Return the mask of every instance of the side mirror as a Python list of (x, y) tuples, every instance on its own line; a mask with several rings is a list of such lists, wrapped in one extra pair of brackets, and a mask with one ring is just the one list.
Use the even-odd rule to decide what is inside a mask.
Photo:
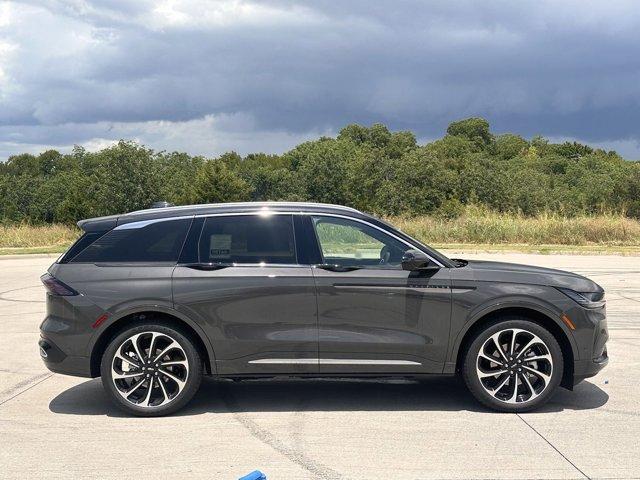
[(401, 264), (403, 270), (411, 271), (424, 270), (430, 270), (438, 268), (425, 253), (419, 250), (411, 249), (406, 251), (403, 255)]

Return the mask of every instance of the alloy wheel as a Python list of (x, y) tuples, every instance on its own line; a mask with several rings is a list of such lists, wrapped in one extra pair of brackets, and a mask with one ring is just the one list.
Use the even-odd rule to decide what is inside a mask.
[(185, 387), (189, 373), (189, 363), (184, 349), (176, 340), (163, 333), (149, 331), (135, 334), (126, 339), (117, 349), (112, 361), (111, 376), (117, 391), (125, 400), (135, 406), (151, 408), (165, 405), (178, 397)]
[(540, 396), (549, 386), (553, 372), (553, 361), (551, 353), (548, 347), (540, 337), (526, 330), (515, 328), (508, 328), (500, 331), (490, 336), (482, 345), (477, 356), (476, 367), (477, 376), (484, 390), (496, 399), (502, 402), (512, 404), (528, 402)]

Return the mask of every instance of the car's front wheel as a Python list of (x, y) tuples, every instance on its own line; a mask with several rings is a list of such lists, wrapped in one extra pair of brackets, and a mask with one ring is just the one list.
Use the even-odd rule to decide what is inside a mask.
[(169, 324), (150, 322), (136, 325), (123, 331), (110, 341), (104, 353), (101, 364), (101, 373), (103, 386), (113, 401), (121, 408), (130, 413), (141, 416), (158, 416), (170, 414), (183, 407), (193, 397), (200, 385), (202, 374), (202, 362), (197, 349), (189, 338)]
[(510, 412), (520, 412), (532, 410), (544, 404), (559, 386), (563, 372), (563, 358), (561, 349), (556, 339), (547, 329), (529, 320), (517, 318), (505, 318), (490, 325), (478, 333), (466, 352), (462, 373), (466, 384), (471, 393), (483, 404), (495, 410)]

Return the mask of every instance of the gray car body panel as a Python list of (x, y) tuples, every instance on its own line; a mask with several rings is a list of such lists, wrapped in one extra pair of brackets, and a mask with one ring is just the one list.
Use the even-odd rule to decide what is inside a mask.
[[(155, 312), (173, 316), (193, 329), (207, 350), (211, 373), (225, 376), (316, 375), (410, 375), (454, 373), (459, 349), (472, 326), (489, 314), (508, 308), (524, 308), (538, 312), (554, 322), (567, 337), (579, 373), (592, 374), (594, 353), (606, 342), (605, 309), (584, 309), (555, 287), (568, 288), (578, 291), (602, 291), (598, 285), (585, 277), (564, 271), (508, 263), (470, 261), (463, 267), (378, 220), (352, 209), (327, 205), (292, 203), (252, 203), (181, 207), (145, 211), (78, 222), (85, 231), (101, 231), (131, 222), (190, 216), (275, 213), (301, 215), (327, 213), (369, 223), (426, 252), (440, 268), (419, 272), (396, 269), (368, 268), (345, 272), (328, 271), (313, 265), (241, 265), (210, 271), (197, 270), (183, 264), (110, 264), (54, 263), (48, 272), (81, 294), (67, 297), (47, 296), (47, 316), (41, 327), (42, 337), (56, 346), (68, 358), (69, 367), (47, 363), (52, 370), (78, 375), (96, 375), (95, 366), (88, 365), (107, 332), (126, 325), (132, 314)], [(566, 313), (576, 326), (572, 331), (560, 318)], [(95, 321), (103, 315), (107, 316), (96, 328)]]
[(321, 365), (320, 373), (391, 373), (395, 372), (416, 373), (442, 373), (449, 332), (449, 320), (451, 309), (450, 271), (446, 268), (421, 274), (402, 270), (364, 269), (347, 272), (334, 272), (313, 268), (318, 292), (319, 349), (321, 358), (335, 359), (385, 359), (412, 362), (403, 366), (379, 364), (341, 364), (337, 362)]
[(240, 266), (211, 271), (194, 270), (178, 264), (173, 274), (173, 292), (176, 310), (193, 319), (200, 325), (211, 342), (216, 358), (216, 371), (221, 375), (274, 373), (318, 374), (317, 365), (306, 363), (275, 364), (249, 363), (267, 358), (318, 359), (318, 339), (316, 299), (315, 287), (310, 266)]

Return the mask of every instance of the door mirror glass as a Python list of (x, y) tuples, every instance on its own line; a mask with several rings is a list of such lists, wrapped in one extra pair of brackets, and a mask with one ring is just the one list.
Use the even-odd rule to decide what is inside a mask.
[(405, 252), (402, 258), (402, 269), (409, 271), (423, 270), (438, 269), (437, 265), (423, 252), (419, 250), (411, 249)]

